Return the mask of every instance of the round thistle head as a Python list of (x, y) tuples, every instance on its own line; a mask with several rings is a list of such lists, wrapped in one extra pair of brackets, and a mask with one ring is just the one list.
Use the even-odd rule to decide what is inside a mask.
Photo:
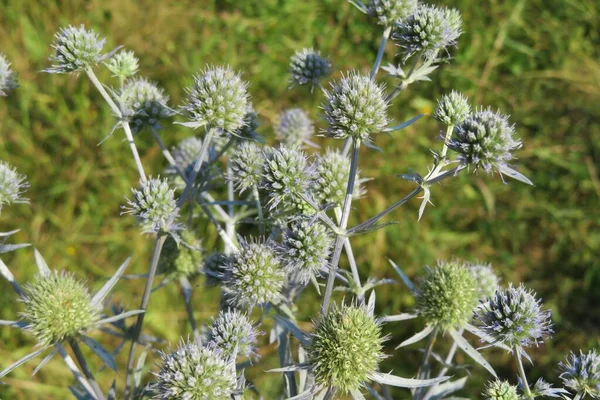
[(475, 170), (482, 168), (487, 172), (501, 171), (508, 161), (512, 159), (512, 151), (521, 147), (523, 143), (516, 137), (514, 126), (509, 123), (508, 116), (495, 112), (489, 109), (480, 110), (467, 116), (462, 122), (454, 127), (453, 135), (447, 146), (458, 153), (458, 160), (464, 165), (474, 166)]
[(290, 228), (284, 232), (282, 242), (278, 249), (285, 259), (285, 269), (294, 275), (296, 280), (302, 284), (308, 283), (312, 277), (320, 275), (321, 268), (327, 265), (333, 243), (333, 240), (327, 228), (319, 222), (312, 222), (306, 219), (300, 219), (291, 223)]
[(29, 186), (24, 175), (20, 174), (9, 164), (0, 160), (0, 211), (3, 205), (9, 205), (13, 203), (26, 203), (29, 201), (22, 196)]
[(230, 398), (236, 388), (237, 380), (235, 368), (235, 364), (225, 359), (221, 351), (215, 347), (209, 346), (200, 346), (194, 342), (182, 342), (172, 354), (161, 353), (161, 362), (160, 369), (156, 374), (156, 380), (153, 385), (155, 398), (168, 400), (175, 399), (194, 399), (221, 400)]
[(215, 252), (204, 258), (204, 264), (203, 269), (205, 276), (205, 282), (206, 286), (211, 287), (216, 286), (224, 281), (226, 272), (225, 268), (228, 262), (229, 257), (223, 253)]
[(120, 101), (124, 109), (123, 114), (127, 116), (132, 122), (131, 127), (132, 131), (136, 133), (140, 131), (146, 126), (156, 130), (160, 128), (159, 120), (172, 116), (174, 113), (167, 105), (169, 98), (156, 84), (143, 78), (136, 78), (127, 82), (120, 92)]
[(311, 346), (308, 350), (309, 362), (317, 384), (326, 387), (330, 385), (340, 392), (345, 393), (358, 389), (365, 381), (369, 380), (372, 373), (376, 372), (380, 361), (384, 356), (382, 350), (384, 338), (382, 336), (380, 324), (376, 320), (364, 307), (353, 305), (343, 305), (339, 307), (333, 306), (324, 318), (320, 320), (313, 334)]
[(167, 232), (179, 229), (176, 221), (179, 215), (179, 209), (176, 202), (174, 190), (169, 187), (167, 180), (158, 178), (154, 179), (151, 178), (141, 183), (139, 189), (132, 188), (133, 199), (127, 201), (127, 205), (123, 206), (124, 212), (135, 216), (140, 224), (144, 233), (150, 233)]
[(600, 399), (600, 357), (594, 349), (586, 353), (580, 351), (579, 355), (571, 352), (567, 357), (565, 361), (558, 364), (561, 371), (560, 377), (563, 382), (564, 386), (577, 393), (582, 393), (589, 396), (594, 399)]
[(228, 134), (234, 133), (246, 124), (245, 120), (249, 103), (249, 97), (247, 91), (247, 84), (241, 79), (240, 75), (228, 67), (209, 67), (194, 77), (194, 84), (188, 91), (189, 95), (187, 104), (183, 106), (183, 110), (187, 113), (192, 125), (196, 127), (205, 126), (223, 131)]
[[(345, 198), (350, 170), (350, 160), (340, 152), (328, 149), (324, 155), (320, 157), (316, 165), (316, 173), (317, 177), (313, 192), (316, 199), (320, 204), (332, 204), (336, 206), (342, 206), (344, 202)], [(364, 195), (365, 189), (357, 172), (353, 193), (354, 198), (358, 198)]]
[(443, 95), (440, 99), (434, 112), (434, 118), (448, 126), (460, 124), (471, 112), (471, 107), (469, 104), (468, 100), (463, 94), (453, 90), (451, 93)]
[(520, 400), (521, 396), (517, 392), (517, 387), (512, 385), (505, 381), (495, 380), (497, 381), (491, 381), (486, 384), (485, 390), (482, 394), (485, 400)]
[(202, 253), (200, 249), (201, 243), (190, 230), (182, 230), (179, 234), (181, 241), (178, 246), (176, 241), (170, 236), (164, 244), (158, 264), (158, 271), (174, 279), (182, 277), (193, 277), (200, 273), (203, 266), (203, 262)]
[(233, 293), (233, 301), (238, 305), (251, 307), (268, 303), (277, 300), (285, 282), (285, 273), (281, 266), (281, 260), (270, 243), (249, 243), (243, 243), (238, 252), (231, 255), (225, 265), (226, 274), (225, 283), (227, 287)]
[(476, 264), (478, 265), (470, 265), (469, 268), (474, 278), (476, 284), (476, 288), (477, 296), (480, 301), (484, 300), (489, 297), (493, 296), (499, 288), (499, 278), (494, 272), (490, 264), (484, 265)]
[(388, 123), (387, 113), (388, 103), (385, 99), (383, 88), (367, 76), (355, 72), (351, 72), (337, 82), (332, 83), (332, 89), (326, 92), (326, 101), (322, 106), (325, 112), (325, 116), (329, 126), (325, 132), (326, 136), (334, 138), (344, 138), (351, 137), (358, 140), (369, 141), (371, 136), (383, 130)]
[(208, 331), (208, 339), (217, 347), (221, 349), (226, 357), (233, 357), (233, 351), (237, 349), (237, 354), (241, 356), (248, 357), (255, 354), (257, 338), (259, 334), (255, 327), (246, 314), (236, 310), (221, 311), (214, 320)]
[(243, 141), (237, 148), (230, 158), (230, 165), (231, 173), (227, 178), (232, 181), (236, 190), (242, 193), (249, 189), (259, 186), (262, 181), (262, 173), (265, 156), (261, 148), (255, 143), (251, 141)]
[(6, 96), (8, 92), (13, 90), (17, 88), (18, 86), (16, 74), (14, 73), (10, 67), (11, 65), (5, 57), (4, 54), (0, 53), (0, 96)]
[(399, 22), (415, 12), (419, 4), (418, 0), (370, 0), (368, 4), (368, 14), (373, 17), (377, 18), (377, 23), (386, 28), (392, 27)]
[(53, 63), (52, 67), (46, 70), (46, 72), (53, 73), (63, 73), (78, 72), (94, 66), (102, 61), (103, 57), (101, 53), (104, 45), (105, 39), (100, 39), (98, 34), (91, 30), (86, 30), (84, 26), (76, 27), (70, 25), (60, 29), (55, 35), (55, 40), (52, 46), (55, 50), (55, 55), (49, 58)]
[(425, 276), (422, 280), (417, 297), (417, 302), (416, 306), (419, 314), (423, 316), (427, 322), (443, 330), (463, 327), (471, 320), (473, 311), (477, 305), (478, 300), (475, 280), (472, 273), (464, 263), (457, 260), (439, 261), (434, 268), (427, 268)]
[(314, 127), (313, 122), (303, 110), (298, 108), (294, 108), (285, 111), (280, 114), (278, 123), (275, 128), (275, 132), (278, 140), (285, 145), (291, 147), (300, 147), (309, 142), (314, 133)]
[(408, 58), (415, 54), (420, 54), (427, 60), (432, 61), (436, 59), (441, 51), (445, 50), (450, 46), (456, 45), (456, 41), (461, 34), (460, 19), (460, 14), (457, 10), (452, 11), (434, 6), (424, 5), (417, 8), (415, 12), (397, 24), (396, 31), (393, 35), (392, 38), (400, 48), (405, 57)]
[(522, 285), (514, 288), (511, 284), (507, 289), (499, 290), (479, 306), (475, 311), (474, 315), (476, 324), (496, 343), (503, 343), (510, 347), (528, 347), (550, 336), (552, 332), (550, 316), (550, 311), (542, 310), (541, 301), (537, 300), (533, 291), (527, 289)]
[(271, 210), (277, 207), (281, 204), (284, 208), (297, 208), (302, 202), (302, 194), (306, 193), (314, 180), (315, 172), (314, 168), (309, 162), (306, 153), (298, 149), (294, 149), (281, 145), (279, 148), (271, 150), (265, 155), (266, 159), (263, 168), (263, 179), (261, 184), (261, 188), (266, 190), (269, 197), (268, 203)]
[(85, 284), (77, 279), (70, 273), (53, 271), (46, 276), (37, 275), (32, 282), (24, 285), (25, 299), (24, 297), (25, 309), (23, 316), (28, 324), (28, 329), (37, 339), (40, 345), (53, 345), (75, 337), (100, 319), (100, 309), (92, 304), (90, 294)]
[(105, 64), (114, 77), (116, 77), (123, 81), (128, 78), (132, 77), (138, 72), (139, 64), (139, 60), (135, 56), (134, 52), (132, 51), (121, 50), (121, 51), (112, 56)]
[(311, 48), (305, 48), (304, 50), (298, 51), (291, 57), (289, 70), (292, 76), (291, 81), (293, 84), (314, 86), (319, 84), (322, 79), (329, 75), (331, 64), (327, 59), (321, 56), (321, 53)]

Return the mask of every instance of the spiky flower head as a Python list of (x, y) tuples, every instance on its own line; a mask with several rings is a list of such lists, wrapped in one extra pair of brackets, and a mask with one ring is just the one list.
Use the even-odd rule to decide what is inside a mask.
[(479, 300), (483, 300), (494, 295), (499, 288), (499, 278), (494, 272), (492, 266), (489, 264), (476, 264), (468, 266), (475, 280), (477, 296)]
[(541, 341), (552, 334), (550, 315), (550, 311), (542, 310), (541, 300), (536, 299), (535, 294), (532, 290), (525, 288), (522, 284), (516, 288), (511, 284), (508, 288), (497, 291), (477, 308), (474, 313), (475, 323), (496, 343), (503, 343), (512, 348), (513, 346), (528, 347)]
[(279, 121), (275, 128), (275, 132), (278, 140), (285, 145), (289, 147), (300, 147), (305, 144), (310, 143), (310, 139), (313, 135), (315, 130), (313, 122), (303, 110), (298, 108), (293, 108), (283, 111), (279, 116)]
[(454, 127), (453, 135), (447, 146), (458, 153), (458, 159), (462, 164), (472, 166), (476, 169), (482, 168), (487, 172), (502, 172), (507, 162), (512, 159), (512, 151), (521, 147), (522, 143), (515, 133), (514, 125), (509, 124), (508, 116), (488, 109), (476, 111), (465, 118), (461, 123)]
[(176, 399), (191, 399), (221, 400), (230, 398), (236, 387), (237, 380), (234, 362), (225, 359), (221, 350), (213, 346), (201, 346), (194, 342), (181, 342), (176, 350), (170, 354), (161, 352), (161, 364), (160, 369), (156, 374), (156, 380), (153, 385), (155, 396), (154, 398), (167, 400)]
[(52, 46), (55, 50), (55, 55), (49, 58), (54, 63), (53, 66), (45, 71), (51, 73), (66, 73), (83, 71), (96, 65), (105, 58), (101, 53), (106, 39), (101, 39), (97, 33), (91, 30), (86, 30), (84, 26), (76, 27), (70, 25), (60, 29), (55, 35), (55, 40)]
[(371, 374), (377, 371), (379, 362), (384, 356), (382, 350), (384, 338), (381, 332), (381, 327), (378, 321), (362, 306), (352, 305), (333, 306), (326, 315), (318, 323), (312, 337), (312, 342), (308, 350), (309, 362), (317, 384), (326, 387), (330, 385), (342, 393), (357, 390), (362, 384), (370, 379)]
[(326, 136), (334, 138), (344, 138), (351, 137), (358, 140), (369, 141), (371, 136), (378, 133), (384, 129), (388, 123), (387, 110), (389, 104), (385, 98), (383, 88), (367, 76), (353, 71), (332, 84), (332, 89), (326, 92), (326, 101), (322, 106), (325, 112), (326, 121), (329, 125), (325, 132)]
[(208, 338), (216, 347), (220, 348), (227, 357), (232, 357), (235, 349), (237, 354), (241, 356), (248, 357), (255, 354), (257, 338), (259, 333), (254, 325), (248, 317), (248, 315), (237, 310), (228, 310), (226, 311), (221, 311), (214, 320), (208, 331)]
[(289, 69), (292, 76), (291, 81), (293, 84), (314, 86), (319, 84), (322, 79), (329, 75), (331, 64), (328, 59), (323, 57), (320, 52), (310, 48), (305, 48), (304, 50), (298, 51), (291, 57)]
[(225, 268), (226, 268), (228, 261), (228, 255), (220, 252), (214, 252), (208, 256), (204, 258), (204, 264), (203, 268), (205, 276), (205, 284), (210, 287), (215, 286), (223, 282), (226, 272)]
[(135, 55), (133, 51), (121, 50), (121, 51), (112, 56), (105, 64), (114, 77), (116, 77), (123, 81), (128, 78), (132, 77), (138, 72), (139, 64), (139, 60)]
[(28, 324), (27, 328), (37, 339), (40, 345), (53, 345), (75, 337), (90, 327), (100, 319), (100, 309), (91, 303), (91, 296), (86, 285), (74, 277), (71, 273), (52, 271), (47, 276), (37, 275), (33, 281), (24, 285), (24, 296), (25, 310), (22, 315)]
[(183, 107), (192, 123), (186, 125), (197, 127), (206, 126), (223, 131), (228, 134), (233, 133), (244, 126), (249, 102), (249, 97), (247, 91), (247, 84), (242, 80), (240, 75), (228, 67), (219, 67), (207, 66), (203, 71), (195, 76), (193, 86), (188, 89), (188, 102)]
[(160, 128), (159, 120), (174, 115), (174, 111), (168, 107), (169, 98), (155, 83), (142, 78), (135, 78), (127, 82), (120, 92), (119, 99), (123, 108), (122, 112), (132, 122), (131, 127), (132, 131), (136, 133), (140, 131), (146, 126), (156, 130)]
[(495, 380), (487, 383), (483, 396), (485, 400), (520, 400), (521, 396), (517, 392), (517, 387), (511, 384), (506, 381)]
[(434, 112), (434, 118), (448, 126), (458, 125), (460, 123), (471, 113), (471, 107), (466, 96), (459, 92), (453, 90), (448, 94), (443, 95), (440, 99)]
[(270, 210), (278, 207), (281, 203), (283, 207), (295, 207), (302, 202), (302, 194), (306, 193), (314, 180), (315, 172), (314, 168), (309, 162), (306, 153), (296, 148), (290, 148), (282, 145), (278, 148), (270, 151), (266, 154), (266, 160), (263, 167), (263, 180), (261, 184), (261, 188), (266, 190), (269, 197), (269, 202)]
[(10, 67), (11, 65), (5, 57), (4, 54), (0, 53), (0, 96), (6, 96), (8, 92), (13, 90), (17, 88), (18, 86), (16, 74), (14, 72)]
[[(313, 191), (316, 200), (321, 204), (332, 204), (338, 206), (343, 205), (347, 189), (348, 179), (350, 172), (350, 159), (340, 152), (328, 149), (325, 154), (320, 157), (316, 164), (316, 173), (317, 177)], [(357, 198), (363, 196), (365, 192), (363, 182), (359, 177), (357, 172), (353, 193), (353, 197)]]
[(179, 213), (174, 190), (170, 188), (166, 179), (157, 178), (152, 180), (151, 176), (148, 180), (141, 182), (139, 189), (132, 188), (133, 199), (127, 201), (127, 205), (123, 206), (124, 212), (135, 216), (140, 224), (144, 233), (170, 232), (178, 229), (177, 220)]
[(0, 160), (0, 211), (3, 205), (9, 205), (13, 203), (27, 203), (28, 200), (22, 196), (29, 186), (24, 175), (19, 174), (16, 169), (6, 162)]
[(233, 296), (233, 301), (238, 305), (251, 307), (268, 303), (277, 300), (285, 282), (285, 273), (282, 267), (280, 258), (270, 242), (260, 243), (244, 242), (241, 246), (240, 250), (230, 256), (225, 265), (226, 274), (225, 283)]
[(193, 232), (186, 230), (179, 231), (180, 241), (178, 244), (171, 236), (165, 242), (159, 259), (158, 270), (159, 271), (174, 279), (182, 277), (193, 277), (200, 273), (203, 266), (203, 258), (201, 250), (201, 241), (197, 239)]
[(233, 183), (236, 190), (242, 193), (249, 189), (260, 186), (262, 179), (262, 173), (265, 155), (261, 147), (251, 141), (244, 141), (239, 145), (231, 156), (230, 161), (230, 165), (231, 173), (228, 177)]
[(572, 352), (567, 356), (565, 361), (558, 364), (561, 371), (560, 377), (563, 382), (564, 386), (577, 393), (581, 393), (589, 396), (594, 399), (600, 399), (600, 357), (594, 349), (585, 354), (580, 350), (579, 355)]
[(369, 0), (367, 11), (370, 16), (377, 18), (377, 23), (386, 28), (392, 27), (400, 21), (406, 18), (416, 10), (419, 4), (419, 0)]
[(456, 41), (462, 32), (459, 22), (460, 13), (443, 8), (431, 5), (421, 5), (413, 14), (402, 20), (397, 24), (395, 33), (391, 37), (400, 48), (406, 59), (415, 54), (420, 54), (427, 60), (432, 61), (436, 59), (441, 51), (445, 50), (450, 46), (456, 45)]
[(471, 320), (473, 311), (478, 301), (475, 279), (465, 263), (458, 260), (439, 261), (434, 268), (427, 267), (426, 273), (419, 288), (416, 305), (418, 313), (424, 317), (427, 323), (442, 329), (459, 328), (464, 326)]
[(333, 240), (327, 228), (319, 222), (303, 218), (295, 221), (291, 223), (289, 229), (284, 230), (283, 239), (279, 249), (285, 260), (286, 270), (292, 274), (299, 283), (304, 284), (308, 283), (311, 278), (319, 275), (322, 268), (326, 266), (331, 252), (331, 248), (333, 244)]

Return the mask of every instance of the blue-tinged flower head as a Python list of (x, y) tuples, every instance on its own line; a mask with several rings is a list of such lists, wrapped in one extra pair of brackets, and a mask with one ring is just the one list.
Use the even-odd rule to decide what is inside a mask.
[[(316, 163), (316, 171), (317, 177), (313, 191), (315, 198), (321, 205), (328, 204), (341, 207), (344, 203), (350, 171), (350, 159), (339, 151), (332, 150), (328, 149), (324, 155), (320, 156)], [(354, 198), (362, 197), (366, 192), (363, 183), (364, 180), (359, 179), (357, 171), (353, 193)]]
[(238, 252), (234, 253), (226, 260), (225, 268), (225, 285), (232, 295), (232, 299), (236, 305), (252, 307), (269, 303), (278, 300), (286, 279), (285, 272), (281, 264), (281, 259), (270, 242), (261, 243), (243, 242)]
[(494, 272), (492, 266), (489, 264), (475, 264), (468, 266), (475, 280), (477, 296), (479, 300), (483, 300), (494, 295), (499, 288), (499, 278)]
[(290, 81), (294, 84), (316, 86), (324, 78), (329, 75), (331, 64), (328, 59), (321, 56), (321, 53), (311, 48), (305, 48), (304, 50), (298, 51), (291, 57), (289, 69), (292, 76)]
[(169, 97), (155, 83), (142, 78), (135, 78), (126, 82), (125, 86), (121, 90), (119, 94), (119, 99), (123, 108), (122, 112), (131, 122), (131, 130), (136, 133), (140, 131), (145, 127), (156, 129), (160, 128), (159, 120), (167, 118), (174, 115), (174, 111), (168, 107)]
[(326, 92), (326, 101), (322, 106), (325, 112), (325, 117), (329, 126), (324, 132), (326, 136), (334, 138), (344, 138), (351, 137), (358, 140), (369, 141), (371, 136), (382, 131), (388, 125), (387, 111), (389, 104), (386, 100), (383, 88), (367, 76), (356, 72), (350, 72), (340, 80), (332, 83), (332, 89)]
[(507, 116), (489, 109), (477, 111), (469, 115), (460, 123), (454, 127), (453, 135), (447, 146), (458, 153), (458, 160), (464, 165), (472, 166), (476, 170), (481, 168), (488, 172), (501, 172), (508, 161), (512, 159), (512, 152), (521, 147), (522, 143), (515, 133), (514, 125), (510, 124)]
[(179, 244), (170, 236), (164, 244), (159, 260), (158, 267), (158, 271), (173, 279), (177, 279), (183, 277), (191, 278), (197, 275), (202, 271), (203, 265), (203, 257), (201, 249), (201, 241), (197, 239), (194, 233), (188, 230), (183, 230), (179, 232), (180, 240)]
[(217, 67), (207, 66), (204, 70), (195, 76), (193, 86), (188, 89), (188, 102), (183, 106), (183, 110), (187, 113), (192, 125), (199, 127), (204, 126), (211, 128), (216, 128), (228, 135), (234, 133), (246, 124), (245, 120), (249, 103), (249, 96), (247, 92), (247, 83), (242, 80), (240, 75), (228, 67)]
[(51, 271), (47, 276), (37, 275), (33, 281), (24, 285), (24, 296), (25, 310), (22, 315), (28, 325), (27, 329), (35, 336), (40, 345), (53, 345), (74, 338), (87, 329), (100, 319), (101, 310), (91, 302), (91, 296), (87, 287), (84, 283), (78, 280), (71, 273)]
[(144, 233), (148, 233), (171, 232), (178, 229), (177, 220), (179, 216), (179, 209), (176, 202), (174, 190), (170, 188), (167, 180), (159, 178), (154, 179), (150, 179), (141, 183), (139, 189), (133, 188), (131, 190), (133, 195), (132, 199), (127, 201), (127, 205), (123, 206), (123, 213), (134, 215), (140, 224)]
[(577, 393), (582, 393), (584, 396), (587, 395), (594, 399), (600, 399), (600, 357), (594, 349), (584, 354), (581, 350), (578, 355), (572, 352), (567, 356), (565, 361), (559, 363), (559, 368), (561, 372), (560, 377), (565, 387), (566, 387)]
[(244, 192), (255, 187), (258, 188), (262, 181), (262, 174), (265, 155), (261, 147), (252, 141), (244, 141), (239, 145), (231, 156), (230, 163), (231, 174), (227, 178), (232, 181), (236, 190), (240, 193)]
[(378, 24), (386, 28), (392, 27), (399, 22), (414, 13), (419, 5), (419, 0), (370, 0), (368, 4), (367, 12), (371, 16), (376, 18)]
[(0, 53), (0, 96), (6, 96), (8, 92), (12, 91), (18, 87), (17, 77), (13, 70), (10, 67), (11, 65), (5, 57), (4, 54)]
[(191, 399), (221, 400), (229, 399), (236, 389), (237, 380), (234, 361), (226, 360), (221, 350), (213, 346), (202, 346), (194, 342), (181, 342), (173, 353), (161, 353), (160, 370), (155, 374), (156, 379), (152, 386), (156, 399)]
[(250, 321), (248, 315), (238, 310), (228, 310), (226, 311), (221, 311), (213, 321), (208, 331), (208, 340), (223, 351), (227, 357), (232, 357), (235, 350), (239, 356), (247, 357), (255, 355), (257, 338), (260, 333), (257, 330), (254, 323)]
[(517, 392), (517, 386), (511, 384), (506, 381), (495, 380), (487, 383), (485, 390), (482, 394), (485, 400), (520, 400), (521, 396)]
[(439, 100), (436, 108), (434, 112), (434, 118), (448, 126), (453, 125), (457, 125), (463, 121), (467, 116), (471, 114), (471, 107), (466, 97), (461, 93), (453, 90), (448, 94), (443, 95)]
[(139, 64), (139, 60), (135, 55), (133, 51), (122, 50), (112, 56), (105, 64), (108, 70), (116, 77), (123, 81), (134, 76), (138, 72)]
[(415, 54), (422, 55), (426, 60), (433, 61), (438, 57), (440, 52), (444, 51), (450, 46), (456, 45), (456, 41), (461, 33), (461, 26), (460, 13), (456, 10), (451, 11), (445, 8), (429, 5), (421, 5), (413, 14), (402, 20), (397, 24), (395, 33), (391, 37), (401, 49), (401, 53), (407, 58)]
[(29, 186), (24, 175), (19, 174), (16, 169), (6, 162), (0, 160), (0, 211), (3, 205), (9, 205), (13, 203), (28, 203), (27, 199), (22, 197)]
[(304, 284), (308, 283), (312, 277), (320, 276), (320, 270), (327, 265), (333, 243), (333, 239), (327, 228), (323, 224), (318, 221), (311, 221), (310, 219), (302, 218), (290, 223), (290, 227), (284, 231), (282, 241), (278, 248), (284, 259), (285, 268), (299, 283)]
[(542, 310), (541, 300), (536, 299), (535, 294), (532, 290), (526, 288), (522, 285), (515, 287), (511, 284), (508, 288), (496, 291), (494, 295), (485, 300), (474, 312), (475, 323), (481, 329), (496, 343), (503, 343), (510, 347), (528, 347), (538, 343), (553, 333), (551, 328), (550, 311)]
[(70, 25), (60, 29), (55, 35), (55, 40), (52, 46), (55, 50), (55, 55), (49, 58), (53, 63), (52, 67), (44, 71), (51, 73), (63, 73), (78, 72), (93, 67), (103, 60), (102, 50), (106, 39), (101, 39), (97, 33), (91, 30), (86, 30), (84, 26), (76, 27)]
[(384, 336), (382, 335), (380, 323), (362, 306), (352, 305), (333, 306), (326, 315), (317, 324), (312, 337), (312, 343), (308, 349), (309, 361), (317, 385), (324, 387), (332, 386), (335, 390), (344, 393), (359, 389), (378, 368), (379, 362), (384, 358), (383, 349)]
[(277, 139), (286, 146), (291, 147), (300, 147), (309, 142), (315, 131), (313, 122), (303, 110), (298, 108), (294, 108), (283, 111), (280, 115), (278, 123), (275, 127), (275, 131)]

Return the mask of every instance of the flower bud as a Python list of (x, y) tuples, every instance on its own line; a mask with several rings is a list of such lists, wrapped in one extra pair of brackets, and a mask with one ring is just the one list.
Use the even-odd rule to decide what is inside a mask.
[(292, 76), (291, 80), (293, 84), (304, 85), (308, 84), (312, 86), (319, 85), (319, 82), (324, 78), (329, 75), (330, 71), (331, 63), (318, 52), (311, 48), (306, 48), (297, 52), (292, 56), (289, 69)]
[(12, 91), (18, 87), (17, 77), (10, 67), (11, 65), (5, 57), (4, 54), (0, 53), (0, 96), (6, 96), (8, 92)]
[(368, 4), (367, 13), (371, 16), (377, 18), (377, 23), (386, 28), (392, 27), (400, 21), (412, 14), (418, 8), (418, 0), (370, 0)]
[(434, 118), (448, 126), (453, 125), (457, 125), (463, 121), (471, 112), (471, 108), (466, 97), (462, 94), (456, 91), (453, 91), (449, 94), (443, 95), (438, 102), (438, 104), (434, 112)]
[(486, 265), (470, 265), (469, 268), (474, 278), (476, 284), (476, 288), (477, 296), (479, 300), (484, 300), (489, 297), (493, 296), (499, 288), (499, 278), (495, 274), (490, 264)]
[(139, 60), (135, 56), (134, 52), (132, 51), (121, 50), (121, 51), (112, 56), (105, 64), (106, 66), (113, 75), (123, 81), (128, 78), (132, 77), (138, 72), (139, 64), (138, 65)]
[(210, 327), (208, 333), (208, 339), (217, 347), (221, 349), (226, 357), (232, 357), (235, 349), (237, 349), (237, 354), (241, 356), (248, 357), (255, 354), (258, 333), (255, 327), (246, 314), (234, 309), (233, 311), (221, 311)]
[(55, 50), (55, 55), (49, 58), (55, 64), (45, 71), (51, 73), (63, 73), (78, 72), (93, 67), (99, 63), (103, 58), (101, 53), (106, 39), (100, 39), (98, 34), (91, 30), (86, 30), (82, 24), (79, 28), (69, 25), (68, 27), (60, 29), (55, 35), (55, 40), (52, 46)]
[(140, 224), (144, 233), (149, 233), (168, 232), (179, 229), (176, 221), (179, 215), (179, 209), (176, 202), (174, 190), (170, 188), (166, 180), (158, 178), (154, 179), (150, 178), (149, 180), (142, 182), (139, 189), (132, 188), (133, 199), (127, 201), (127, 205), (123, 206), (124, 212), (135, 216)]
[(19, 174), (16, 169), (9, 164), (3, 161), (0, 161), (0, 211), (3, 205), (9, 205), (13, 203), (27, 203), (28, 200), (22, 196), (29, 186), (24, 175)]
[(279, 116), (279, 121), (275, 128), (276, 138), (287, 147), (300, 147), (309, 142), (314, 133), (314, 127), (313, 122), (303, 110), (298, 108), (294, 108), (282, 112)]
[(232, 181), (236, 190), (241, 193), (254, 187), (258, 187), (262, 181), (262, 173), (265, 155), (261, 148), (256, 143), (249, 141), (243, 141), (237, 148), (230, 158), (230, 163), (231, 173), (227, 178)]
[[(322, 205), (327, 204), (331, 204), (341, 207), (345, 199), (350, 171), (350, 159), (339, 152), (331, 150), (327, 150), (325, 154), (319, 158), (316, 164), (316, 171), (317, 177), (313, 192), (317, 201)], [(354, 198), (358, 198), (364, 195), (366, 191), (363, 184), (363, 180), (360, 180), (357, 172), (353, 193)]]
[(594, 349), (587, 353), (579, 352), (579, 355), (571, 352), (567, 357), (565, 361), (558, 364), (561, 371), (560, 377), (563, 382), (564, 386), (577, 393), (583, 394), (582, 398), (588, 395), (594, 399), (600, 398), (600, 357)]
[(193, 277), (200, 273), (203, 266), (203, 260), (202, 253), (200, 249), (201, 243), (190, 230), (183, 230), (179, 233), (181, 241), (179, 244), (170, 236), (164, 244), (158, 264), (158, 271), (174, 279), (182, 277)]
[(156, 84), (143, 78), (137, 78), (127, 82), (120, 92), (120, 102), (124, 108), (123, 114), (131, 120), (131, 128), (133, 132), (138, 133), (146, 126), (152, 129), (160, 129), (159, 120), (172, 116), (174, 113), (167, 105), (169, 98), (162, 89), (158, 88)]
[(483, 396), (485, 400), (520, 400), (521, 398), (517, 392), (517, 387), (510, 384), (506, 381), (495, 380), (487, 383)]

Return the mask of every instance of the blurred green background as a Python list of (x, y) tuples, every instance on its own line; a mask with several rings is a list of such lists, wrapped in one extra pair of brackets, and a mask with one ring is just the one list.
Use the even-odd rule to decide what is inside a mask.
[[(455, 256), (492, 263), (505, 282), (524, 282), (536, 290), (553, 313), (556, 337), (531, 352), (536, 366), (527, 366), (531, 377), (557, 382), (557, 362), (571, 349), (598, 347), (600, 312), (600, 4), (595, 0), (568, 0), (492, 1), (459, 0), (447, 3), (463, 12), (465, 32), (451, 62), (432, 74), (432, 82), (412, 85), (391, 107), (390, 116), (398, 123), (420, 112), (430, 112), (441, 94), (457, 88), (467, 94), (475, 105), (490, 105), (511, 115), (525, 147), (517, 153), (520, 170), (533, 180), (535, 188), (513, 181), (503, 184), (499, 177), (463, 174), (432, 189), (432, 203), (421, 222), (416, 221), (419, 202), (415, 200), (391, 215), (399, 224), (352, 240), (363, 276), (395, 278), (386, 258), (392, 258), (413, 277), (437, 259)], [(53, 269), (68, 269), (90, 280), (95, 288), (128, 256), (134, 255), (129, 272), (143, 273), (147, 267), (152, 238), (141, 236), (131, 217), (119, 217), (120, 205), (136, 180), (136, 171), (120, 132), (97, 147), (112, 126), (112, 114), (84, 76), (44, 75), (53, 34), (61, 25), (82, 23), (107, 37), (107, 49), (122, 44), (140, 57), (140, 74), (158, 82), (171, 96), (173, 105), (181, 105), (192, 75), (207, 64), (227, 63), (243, 72), (263, 125), (260, 131), (270, 141), (273, 136), (270, 127), (283, 107), (302, 106), (318, 121), (322, 93), (296, 88), (288, 90), (287, 63), (294, 51), (312, 45), (331, 58), (337, 75), (348, 69), (368, 70), (373, 62), (381, 33), (378, 25), (343, 0), (250, 0), (194, 1), (104, 0), (47, 2), (1, 0), (0, 5), (0, 47), (19, 74), (20, 89), (0, 101), (0, 159), (8, 161), (29, 177), (31, 204), (3, 208), (0, 230), (22, 229), (12, 242), (30, 242), (41, 251)], [(423, 173), (431, 162), (429, 148), (439, 149), (439, 124), (426, 117), (410, 127), (376, 141), (386, 154), (363, 150), (360, 167), (364, 176), (375, 178), (367, 184), (369, 196), (357, 202), (351, 225), (368, 218), (413, 188), (395, 176), (410, 169)], [(68, 397), (69, 372), (55, 359), (32, 379), (33, 362), (11, 373), (0, 388), (1, 399), (60, 399)], [(188, 332), (184, 307), (176, 288), (172, 285), (154, 295), (144, 328), (173, 342)], [(421, 356), (416, 346), (392, 353), (393, 347), (422, 326), (422, 322), (389, 324), (385, 329), (393, 335), (383, 368), (405, 376), (414, 372)], [(0, 370), (30, 351), (33, 339), (4, 327), (0, 331)], [(377, 313), (386, 314), (410, 311), (413, 302), (405, 287), (388, 285), (378, 289)], [(263, 359), (248, 373), (267, 398), (275, 398), (280, 377), (261, 373), (276, 363), (273, 345), (262, 349)], [(2, 257), (22, 283), (36, 272), (31, 248)], [(160, 174), (165, 164), (148, 134), (137, 139), (148, 173)], [(15, 319), (22, 307), (8, 284), (0, 281), (0, 319)], [(208, 322), (217, 308), (217, 292), (200, 289), (195, 294), (197, 319)], [(143, 284), (131, 280), (119, 285), (112, 299), (132, 309), (138, 304)], [(501, 376), (516, 382), (516, 368), (509, 355), (486, 350)], [(306, 328), (319, 302), (314, 292), (305, 292), (298, 306)], [(477, 366), (463, 396), (478, 398), (486, 374)], [(190, 130), (171, 124), (161, 134), (169, 146), (192, 134)], [(99, 372), (102, 387), (110, 386), (112, 373)], [(205, 247), (217, 246), (213, 231), (208, 230)], [(386, 60), (391, 60), (396, 50), (389, 43)], [(99, 68), (101, 80), (109, 82), (109, 73)], [(323, 146), (340, 146), (340, 142), (321, 140)], [(394, 396), (402, 399), (407, 392), (397, 391)], [(436, 350), (444, 354), (444, 343)], [(468, 362), (461, 353), (457, 360)]]

